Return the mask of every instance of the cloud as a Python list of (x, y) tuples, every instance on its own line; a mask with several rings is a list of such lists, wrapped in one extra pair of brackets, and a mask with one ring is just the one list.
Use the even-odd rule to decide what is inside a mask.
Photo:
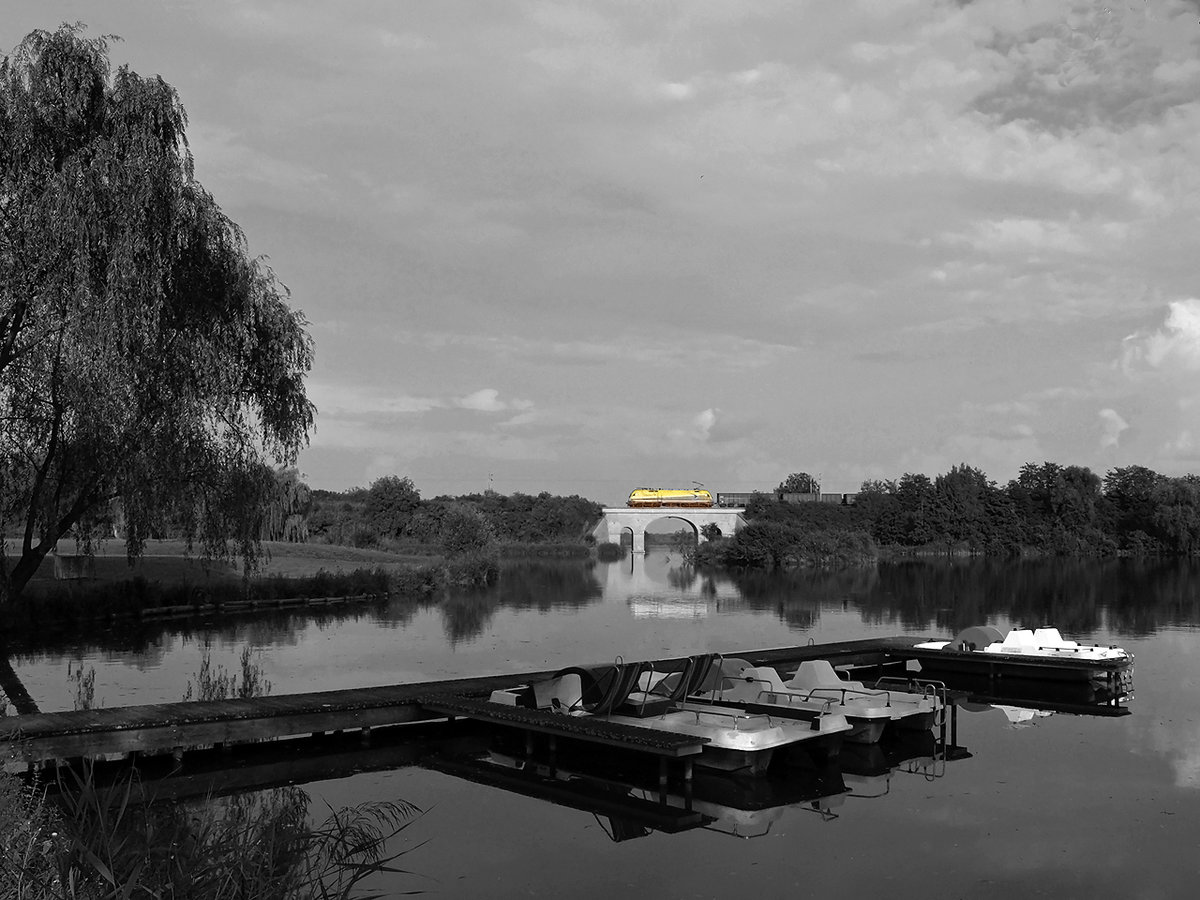
[(708, 443), (713, 428), (717, 420), (717, 410), (708, 408), (693, 416), (685, 426), (669, 429), (667, 433), (671, 443), (679, 447), (695, 449), (697, 445)]
[(561, 363), (581, 365), (643, 364), (654, 368), (703, 369), (710, 371), (731, 371), (763, 368), (795, 355), (800, 351), (797, 346), (755, 339), (735, 334), (714, 334), (707, 330), (689, 331), (681, 328), (669, 337), (656, 337), (634, 332), (616, 333), (605, 339), (550, 340), (533, 338), (518, 334), (479, 334), (398, 330), (390, 336), (398, 343), (426, 348), (451, 348), (489, 354), (499, 359), (525, 358), (543, 363), (548, 359)]
[(309, 397), (316, 405), (321, 417), (341, 418), (374, 415), (384, 415), (388, 416), (423, 413), (445, 406), (445, 402), (436, 398), (395, 394), (380, 395), (376, 389), (345, 385), (335, 385), (317, 380), (310, 380), (307, 389)]
[(1171, 302), (1163, 325), (1154, 332), (1133, 334), (1126, 338), (1121, 364), (1127, 375), (1146, 370), (1180, 370), (1184, 372), (1200, 371), (1200, 299), (1190, 298)]
[(1102, 434), (1100, 442), (1101, 449), (1119, 447), (1120, 434), (1131, 426), (1114, 410), (1110, 408), (1105, 408), (1099, 411), (1102, 427)]
[(492, 388), (484, 388), (453, 401), (454, 405), (461, 408), (483, 412), (499, 412), (511, 410), (527, 410), (533, 407), (533, 401), (517, 399), (509, 400), (501, 400), (497, 390)]
[(497, 389), (487, 387), (460, 397), (435, 397), (380, 393), (377, 388), (352, 385), (333, 385), (319, 381), (309, 383), (308, 393), (323, 417), (388, 417), (423, 414), (436, 410), (457, 409), (488, 413), (512, 411), (525, 412), (533, 409), (535, 402), (525, 399), (503, 399)]
[(717, 418), (717, 410), (710, 408), (698, 413), (693, 421), (693, 425), (696, 435), (700, 440), (707, 441), (711, 433)]

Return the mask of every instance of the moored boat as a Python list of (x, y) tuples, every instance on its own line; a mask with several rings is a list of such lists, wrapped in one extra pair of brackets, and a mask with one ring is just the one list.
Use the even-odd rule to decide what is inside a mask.
[(994, 627), (984, 625), (963, 629), (951, 640), (926, 641), (915, 644), (913, 649), (919, 651), (938, 651), (920, 656), (921, 670), (977, 673), (983, 668), (990, 672), (1012, 676), (1050, 679), (1089, 680), (1120, 692), (1130, 689), (1133, 657), (1122, 648), (1064, 639), (1057, 628), (1014, 629), (1005, 634)]
[(918, 643), (914, 646), (919, 649), (945, 649), (1000, 654), (1008, 654), (1091, 661), (1116, 661), (1133, 658), (1121, 647), (1085, 643), (1064, 639), (1057, 628), (1045, 627), (1034, 629), (1012, 629), (1005, 635), (992, 626), (974, 626), (963, 631), (951, 641), (938, 641)]
[[(912, 718), (912, 728), (930, 728), (941, 703), (935, 696), (866, 688), (859, 682), (842, 682), (827, 661), (806, 661), (791, 680), (785, 682), (775, 669), (767, 666), (753, 667), (743, 660), (729, 659), (724, 661), (722, 683), (696, 697), (716, 702), (737, 704), (752, 710), (777, 709), (780, 714), (809, 715), (842, 714), (852, 727), (844, 739), (854, 743), (874, 743), (880, 740), (888, 724)], [(892, 693), (904, 699), (892, 700)]]
[(719, 657), (709, 655), (689, 658), (678, 671), (657, 672), (651, 664), (617, 664), (591, 669), (574, 667), (562, 670), (544, 682), (493, 692), (490, 701), (506, 705), (523, 706), (574, 716), (588, 716), (609, 722), (707, 739), (696, 765), (727, 772), (752, 775), (764, 774), (777, 752), (805, 748), (826, 756), (834, 752), (850, 726), (843, 716), (831, 715), (816, 721), (736, 707), (721, 707), (687, 699), (719, 668)]
[(803, 661), (787, 685), (795, 689), (805, 689), (813, 696), (835, 699), (844, 707), (851, 708), (860, 701), (877, 702), (882, 698), (892, 713), (891, 722), (900, 730), (927, 731), (933, 726), (938, 714), (944, 709), (945, 701), (931, 686), (921, 692), (878, 686), (869, 686), (861, 682), (841, 678), (828, 660)]

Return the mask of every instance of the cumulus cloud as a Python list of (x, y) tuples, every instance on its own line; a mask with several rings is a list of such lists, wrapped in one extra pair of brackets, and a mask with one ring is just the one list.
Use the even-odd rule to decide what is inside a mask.
[(678, 455), (693, 455), (699, 452), (709, 444), (713, 428), (717, 423), (718, 409), (708, 408), (695, 415), (683, 425), (668, 430), (666, 437), (671, 452)]
[(461, 408), (483, 412), (500, 412), (512, 410), (529, 410), (533, 405), (533, 401), (518, 399), (502, 400), (499, 395), (499, 391), (493, 388), (484, 388), (455, 400), (454, 405)]
[(1110, 408), (1103, 408), (1099, 413), (1102, 429), (1100, 444), (1101, 448), (1115, 448), (1119, 445), (1120, 435), (1131, 426), (1114, 410)]
[(1122, 359), (1122, 367), (1129, 374), (1141, 369), (1163, 370), (1175, 368), (1189, 372), (1200, 371), (1200, 299), (1190, 298), (1170, 303), (1165, 323), (1158, 329), (1149, 333), (1136, 333), (1126, 338)]

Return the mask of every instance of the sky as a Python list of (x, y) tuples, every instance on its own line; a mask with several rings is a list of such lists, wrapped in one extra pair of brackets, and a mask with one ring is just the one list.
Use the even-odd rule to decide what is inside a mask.
[(1019, 0), (745, 0), (680, 2), (383, 0), (6, 0), (0, 13), (0, 49), (8, 53), (29, 30), (82, 20), (91, 35), (118, 34), (110, 59), (173, 84), (186, 108), (196, 175), (290, 290), (317, 344), (308, 390), (319, 411), (299, 467), (312, 487), (341, 490), (393, 474), (410, 476), (424, 497), (484, 491), (573, 494), (619, 504), (633, 488), (705, 486), (714, 491), (771, 490), (793, 471), (817, 475), (826, 491), (856, 491), (863, 481), (974, 465), (1003, 485), (1027, 462), (1087, 465), (1099, 474), (1135, 463), (1171, 476), (1200, 471), (1200, 191), (1200, 8), (1182, 0), (1120, 0), (1116, 3)]

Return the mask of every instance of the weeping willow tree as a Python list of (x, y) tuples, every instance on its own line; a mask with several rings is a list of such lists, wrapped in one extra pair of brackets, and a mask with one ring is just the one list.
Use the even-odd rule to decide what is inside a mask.
[(287, 292), (264, 263), (249, 256), (243, 234), (195, 179), (185, 134), (186, 114), (174, 89), (159, 77), (142, 77), (125, 67), (110, 71), (107, 40), (85, 37), (80, 25), (30, 33), (0, 65), (0, 521), (6, 541), (0, 559), (0, 602), (19, 594), (59, 539), (73, 534), (87, 543), (97, 516), (119, 499), (129, 554), (138, 556), (153, 528), (164, 520), (209, 556), (233, 552), (254, 560), (266, 504), (277, 488), (269, 460), (289, 466), (307, 439), (315, 411), (303, 387), (314, 353), (303, 315), (289, 308)]
[(274, 471), (275, 491), (266, 508), (261, 535), (263, 540), (303, 543), (308, 541), (308, 517), (312, 509), (312, 492), (308, 485), (302, 481), (298, 469), (282, 467)]

